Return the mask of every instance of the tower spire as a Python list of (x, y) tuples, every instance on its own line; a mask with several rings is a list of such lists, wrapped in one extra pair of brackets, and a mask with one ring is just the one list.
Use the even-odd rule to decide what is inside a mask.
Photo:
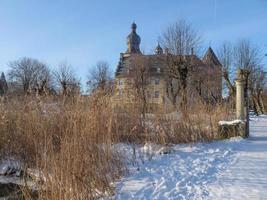
[(159, 55), (163, 54), (163, 51), (162, 46), (161, 48), (159, 41), (158, 44), (156, 48), (155, 49), (155, 54)]
[(127, 45), (128, 47), (126, 53), (141, 53), (140, 48), (141, 39), (139, 35), (136, 32), (137, 26), (135, 22), (133, 22), (131, 26), (132, 31), (131, 32), (128, 36), (127, 39)]
[(137, 26), (135, 22), (133, 22), (131, 26), (133, 32), (136, 32)]

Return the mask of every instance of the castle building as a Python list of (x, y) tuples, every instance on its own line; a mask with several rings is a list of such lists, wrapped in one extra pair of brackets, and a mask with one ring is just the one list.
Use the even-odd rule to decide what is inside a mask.
[[(133, 90), (137, 89), (133, 86), (135, 80), (132, 80), (140, 77), (140, 84), (146, 84), (146, 97), (149, 109), (149, 112), (172, 112), (175, 108), (175, 102), (179, 101), (179, 95), (175, 96), (171, 98), (169, 92), (178, 86), (176, 81), (172, 82), (173, 88), (170, 88), (166, 74), (168, 70), (168, 66), (166, 61), (169, 54), (167, 48), (165, 52), (159, 43), (154, 50), (154, 54), (148, 55), (143, 55), (140, 49), (141, 37), (136, 33), (137, 26), (134, 22), (131, 27), (131, 32), (127, 37), (127, 49), (125, 53), (121, 53), (119, 62), (115, 74), (115, 94), (114, 96), (117, 106), (125, 106), (134, 104), (136, 95)], [(202, 59), (193, 53), (193, 49), (190, 55), (174, 55), (175, 58), (189, 62), (192, 67), (187, 80), (187, 95), (189, 100), (197, 96), (202, 97), (203, 100), (210, 101), (221, 98), (222, 88), (222, 67), (217, 57), (210, 46)], [(144, 75), (145, 69), (148, 69), (148, 73)], [(132, 73), (137, 69), (139, 73)]]

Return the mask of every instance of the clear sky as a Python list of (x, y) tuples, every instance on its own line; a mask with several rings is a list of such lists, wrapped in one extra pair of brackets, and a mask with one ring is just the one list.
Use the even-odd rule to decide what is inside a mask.
[[(53, 70), (61, 61), (66, 61), (72, 65), (84, 83), (88, 69), (94, 65), (97, 61), (102, 60), (107, 61), (114, 71), (118, 62), (120, 52), (126, 51), (126, 36), (129, 34), (131, 22), (135, 21), (138, 27), (137, 31), (142, 40), (140, 48), (146, 52), (152, 52), (157, 43), (159, 36), (166, 27), (180, 18), (186, 19), (197, 29), (202, 36), (204, 41), (204, 47), (212, 46), (215, 51), (222, 42), (227, 41), (235, 41), (242, 38), (249, 39), (267, 53), (267, 0), (146, 0), (0, 0), (0, 71), (8, 71), (7, 62), (26, 56), (36, 58), (48, 64)], [(267, 65), (267, 57), (263, 60)]]

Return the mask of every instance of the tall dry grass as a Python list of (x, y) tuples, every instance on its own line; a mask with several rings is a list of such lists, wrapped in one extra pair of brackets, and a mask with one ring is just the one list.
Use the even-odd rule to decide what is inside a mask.
[(147, 114), (145, 118), (133, 108), (122, 111), (122, 110), (116, 115), (117, 123), (115, 123), (117, 134), (120, 141), (125, 142), (133, 142), (137, 143), (152, 142), (162, 144), (167, 144), (172, 143), (176, 144), (183, 143), (189, 143), (202, 141), (205, 142), (209, 142), (213, 140), (219, 139), (218, 132), (218, 122), (224, 120), (230, 120), (234, 119), (233, 111), (228, 104), (224, 104), (210, 105), (199, 101), (188, 107), (186, 113), (178, 112), (167, 114)]
[(111, 112), (110, 97), (100, 94), (96, 94), (88, 98), (79, 97), (63, 99), (39, 99), (27, 97), (3, 100), (0, 105), (0, 114), (1, 118), (0, 127), (0, 136), (1, 134), (0, 148), (1, 158), (6, 157), (13, 157), (23, 162), (29, 168), (38, 169), (42, 178), (42, 186), (38, 195), (40, 199), (95, 199), (107, 194), (111, 195), (113, 190), (110, 184), (124, 172), (125, 167), (121, 161), (120, 155), (110, 148), (115, 139), (111, 131)]

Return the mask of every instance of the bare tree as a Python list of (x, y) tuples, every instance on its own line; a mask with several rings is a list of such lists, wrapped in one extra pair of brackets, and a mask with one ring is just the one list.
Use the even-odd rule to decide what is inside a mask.
[(60, 93), (64, 96), (75, 95), (80, 93), (80, 82), (77, 78), (72, 68), (69, 64), (65, 63), (61, 63), (59, 66), (58, 70), (54, 71), (53, 73), (55, 81), (55, 82)]
[(23, 89), (24, 93), (31, 93), (36, 92), (34, 93), (40, 94), (47, 93), (50, 87), (51, 79), (51, 74), (49, 69), (46, 64), (43, 63), (35, 59), (25, 57), (23, 58), (9, 63), (9, 67), (11, 68), (8, 75), (12, 82), (15, 82)]
[(234, 62), (233, 62), (235, 66), (242, 69), (247, 70), (251, 73), (253, 73), (253, 71), (257, 71), (261, 63), (261, 60), (260, 51), (258, 47), (253, 45), (252, 44), (249, 40), (243, 39), (237, 42), (234, 48), (234, 53), (233, 51), (234, 58)]
[(184, 20), (179, 20), (172, 24), (161, 34), (160, 40), (162, 44), (165, 49), (168, 49), (169, 53), (176, 55), (189, 55), (191, 52), (193, 48), (196, 53), (200, 50), (201, 39), (197, 31), (193, 28), (191, 24)]
[(261, 63), (262, 61), (261, 53), (258, 47), (253, 45), (249, 40), (242, 39), (237, 42), (233, 47), (230, 43), (226, 43), (221, 46), (219, 53), (219, 58), (223, 66), (224, 70), (223, 76), (225, 81), (226, 81), (227, 87), (229, 91), (229, 97), (233, 98), (235, 94), (234, 77), (231, 78), (232, 71), (236, 71), (237, 68), (241, 68), (245, 73), (245, 91), (250, 91), (244, 94), (248, 97), (246, 98), (251, 100), (252, 105), (251, 105), (254, 110), (256, 114), (262, 113), (264, 109), (261, 105), (262, 99), (262, 95), (259, 95), (263, 89), (264, 82), (266, 77)]
[(180, 56), (179, 57), (168, 54), (167, 57), (167, 65), (168, 67), (165, 74), (166, 76), (167, 90), (167, 94), (168, 98), (170, 98), (174, 106), (177, 107), (177, 99), (178, 95), (180, 96), (179, 107), (182, 109), (186, 109), (187, 101), (187, 85), (188, 71), (191, 65), (187, 58)]
[(112, 77), (108, 63), (104, 61), (99, 61), (94, 67), (89, 70), (88, 79), (87, 83), (88, 91), (94, 91), (98, 89), (100, 89), (104, 91), (108, 91), (110, 88)]
[(36, 75), (35, 76), (33, 83), (34, 85), (34, 90), (37, 94), (41, 95), (45, 94), (46, 95), (50, 93), (53, 89), (53, 84), (52, 75), (49, 68), (45, 66), (40, 66), (40, 67)]
[(253, 108), (256, 114), (260, 114), (261, 112), (260, 106), (259, 106), (258, 102), (260, 102), (260, 96), (256, 94), (258, 89), (257, 87), (262, 80), (261, 71), (263, 71), (263, 67), (261, 63), (262, 59), (260, 55), (260, 51), (258, 47), (253, 45), (252, 44), (249, 40), (241, 40), (239, 41), (238, 41), (234, 49), (234, 65), (244, 70), (245, 72), (245, 91), (250, 91), (249, 92), (250, 93), (250, 97), (249, 98), (248, 96), (248, 92), (245, 93), (246, 94), (248, 100), (250, 98), (251, 100)]
[(199, 51), (200, 47), (201, 39), (197, 32), (189, 23), (184, 20), (178, 20), (177, 22), (169, 26), (162, 34), (161, 38), (161, 42), (164, 48), (168, 50), (166, 62), (167, 68), (165, 73), (166, 77), (167, 87), (167, 95), (170, 99), (174, 106), (177, 107), (177, 97), (180, 96), (180, 106), (181, 110), (186, 109), (187, 101), (187, 82), (188, 76), (191, 66), (191, 59), (187, 55), (193, 54), (193, 51)]
[(227, 42), (226, 42), (224, 43), (223, 43), (218, 52), (218, 60), (219, 58), (221, 65), (222, 63), (223, 70), (223, 74), (224, 82), (229, 92), (229, 96), (232, 97), (234, 97), (235, 93), (235, 87), (232, 81), (233, 69), (232, 65), (233, 63), (233, 48), (231, 43)]
[(254, 95), (252, 96), (255, 108), (253, 109), (256, 110), (258, 114), (264, 114), (266, 110), (265, 111), (265, 107), (263, 97), (264, 90), (266, 89), (266, 80), (267, 72), (266, 72), (262, 69), (261, 69), (257, 71), (255, 75), (257, 78), (256, 77), (254, 84), (256, 85), (252, 86), (255, 88), (254, 93)]
[(148, 87), (150, 83), (151, 79), (150, 81), (151, 75), (150, 77), (151, 62), (150, 58), (140, 55), (136, 55), (131, 61), (131, 63), (128, 70), (132, 81), (131, 82), (131, 91), (133, 91), (134, 102), (138, 104), (139, 106), (143, 121), (144, 119), (145, 121), (145, 114), (147, 113), (148, 109), (148, 96), (149, 96), (148, 92)]

